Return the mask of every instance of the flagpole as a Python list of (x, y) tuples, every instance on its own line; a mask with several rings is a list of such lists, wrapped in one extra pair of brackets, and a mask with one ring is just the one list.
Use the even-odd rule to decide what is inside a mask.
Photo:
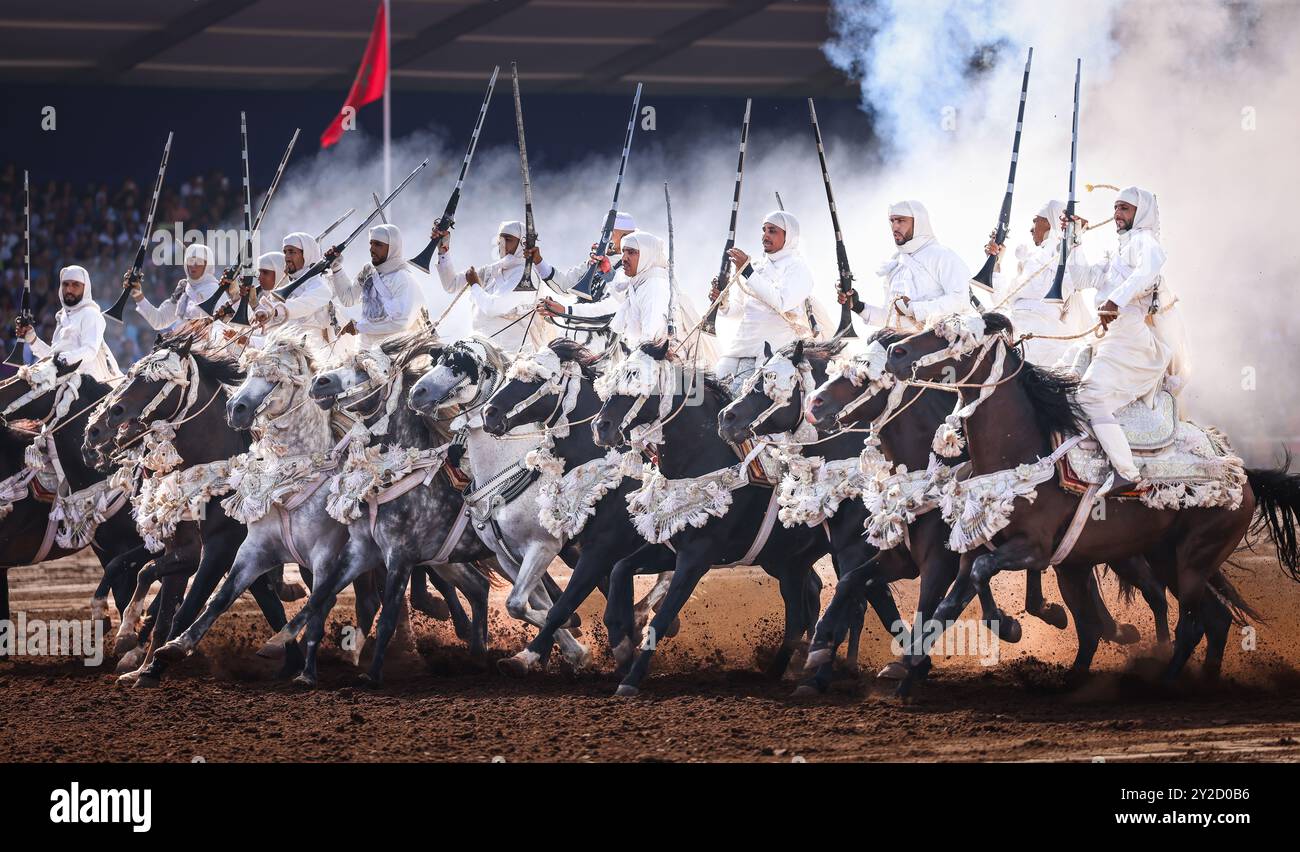
[(391, 0), (383, 0), (385, 23), (385, 71), (383, 117), (383, 137), (384, 189), (386, 194), (391, 191), (391, 45)]

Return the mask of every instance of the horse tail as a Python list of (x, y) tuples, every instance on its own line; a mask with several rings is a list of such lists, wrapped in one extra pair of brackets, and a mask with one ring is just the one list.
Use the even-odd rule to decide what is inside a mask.
[(1300, 538), (1297, 534), (1297, 528), (1300, 524), (1300, 475), (1289, 473), (1290, 457), (1288, 453), (1282, 466), (1277, 469), (1246, 470), (1247, 480), (1257, 502), (1255, 519), (1251, 531), (1253, 535), (1267, 529), (1272, 538), (1278, 559), (1284, 571), (1296, 582), (1300, 582)]
[(1224, 573), (1220, 570), (1209, 578), (1208, 584), (1229, 610), (1234, 624), (1241, 626), (1247, 625), (1250, 621), (1261, 622), (1265, 621), (1264, 617), (1248, 603)]
[(1126, 604), (1131, 604), (1135, 599), (1138, 589), (1136, 585), (1131, 582), (1124, 576), (1119, 573), (1114, 571), (1108, 563), (1101, 566), (1103, 571), (1111, 575), (1118, 583), (1121, 599)]

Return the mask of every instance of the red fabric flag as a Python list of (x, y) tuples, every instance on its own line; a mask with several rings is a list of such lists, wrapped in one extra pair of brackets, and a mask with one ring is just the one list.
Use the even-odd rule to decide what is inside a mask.
[(320, 140), (322, 148), (327, 148), (340, 140), (344, 131), (344, 122), (348, 106), (352, 107), (354, 112), (363, 106), (383, 97), (389, 66), (389, 51), (384, 3), (380, 2), (374, 25), (355, 80), (340, 112), (322, 134)]

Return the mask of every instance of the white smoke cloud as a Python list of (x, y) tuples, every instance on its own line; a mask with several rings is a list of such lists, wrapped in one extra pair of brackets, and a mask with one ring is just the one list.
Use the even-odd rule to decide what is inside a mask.
[[(1166, 279), (1179, 294), (1190, 336), (1195, 370), (1187, 401), (1193, 417), (1228, 427), (1238, 446), (1259, 461), (1269, 458), (1281, 440), (1300, 435), (1300, 423), (1288, 398), (1298, 336), (1289, 330), (1300, 255), (1294, 241), (1278, 238), (1300, 183), (1294, 152), (1300, 121), (1295, 106), (1300, 76), (1294, 45), (1300, 42), (1300, 7), (1290, 3), (1024, 2), (994, 0), (978, 3), (839, 2), (833, 3), (836, 38), (825, 49), (830, 60), (861, 81), (863, 108), (873, 115), (883, 139), (878, 184), (861, 197), (876, 212), (886, 197), (920, 197), (930, 206), (939, 238), (977, 262), (1002, 197), (1025, 51), (1035, 48), (1009, 243), (1025, 240), (1033, 212), (1049, 197), (1066, 197), (1074, 60), (1083, 60), (1078, 179), (1079, 213), (1095, 221), (1109, 217), (1113, 193), (1086, 194), (1083, 183), (1139, 184), (1159, 194), (1163, 242), (1169, 254)], [(1085, 236), (1085, 249), (1094, 258), (1116, 244), (1109, 226)], [(871, 218), (870, 244), (883, 228)]]

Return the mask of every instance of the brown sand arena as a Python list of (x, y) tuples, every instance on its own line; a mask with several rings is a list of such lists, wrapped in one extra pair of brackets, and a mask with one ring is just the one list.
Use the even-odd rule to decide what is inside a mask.
[[(665, 641), (639, 699), (616, 699), (600, 621), (600, 594), (582, 608), (584, 640), (595, 651), (595, 671), (572, 677), (553, 663), (549, 672), (521, 682), (475, 668), (448, 625), (413, 616), (419, 656), (390, 657), (385, 688), (375, 693), (356, 687), (356, 670), (330, 645), (322, 655), (320, 689), (306, 694), (272, 678), (274, 666), (253, 654), (269, 632), (248, 596), (219, 622), (195, 656), (172, 668), (161, 690), (117, 688), (110, 660), (97, 670), (65, 657), (0, 660), (0, 761), (105, 761), (454, 760), (458, 761), (861, 760), (1294, 760), (1300, 758), (1300, 633), (1296, 625), (1300, 591), (1260, 549), (1260, 556), (1245, 555), (1233, 575), (1245, 595), (1269, 620), (1258, 626), (1256, 649), (1243, 651), (1241, 630), (1233, 628), (1222, 684), (1206, 687), (1194, 677), (1172, 692), (1151, 685), (1166, 652), (1147, 644), (1125, 648), (1102, 644), (1092, 682), (1073, 693), (1062, 688), (1062, 675), (1075, 650), (1072, 628), (1062, 632), (1023, 616), (1024, 641), (1002, 646), (1000, 664), (986, 668), (971, 656), (937, 660), (934, 678), (913, 703), (902, 706), (869, 676), (890, 657), (884, 632), (872, 614), (862, 642), (863, 678), (838, 680), (827, 697), (794, 701), (792, 680), (770, 683), (758, 670), (780, 635), (781, 611), (775, 584), (757, 570), (720, 570), (707, 577), (682, 615), (681, 635)], [(33, 618), (82, 618), (99, 569), (81, 557), (11, 572), (12, 608)], [(492, 658), (517, 651), (530, 632), (505, 616), (500, 589), (494, 595)], [(1146, 605), (1119, 601), (1112, 579), (1102, 583), (1116, 618), (1136, 624), (1148, 642), (1153, 634)], [(1002, 606), (1021, 616), (1022, 579), (1005, 575), (994, 582)], [(351, 597), (343, 597), (331, 618), (328, 636), (336, 639), (353, 615)], [(912, 611), (915, 582), (894, 587), (901, 611)], [(1048, 600), (1060, 600), (1049, 574)]]

